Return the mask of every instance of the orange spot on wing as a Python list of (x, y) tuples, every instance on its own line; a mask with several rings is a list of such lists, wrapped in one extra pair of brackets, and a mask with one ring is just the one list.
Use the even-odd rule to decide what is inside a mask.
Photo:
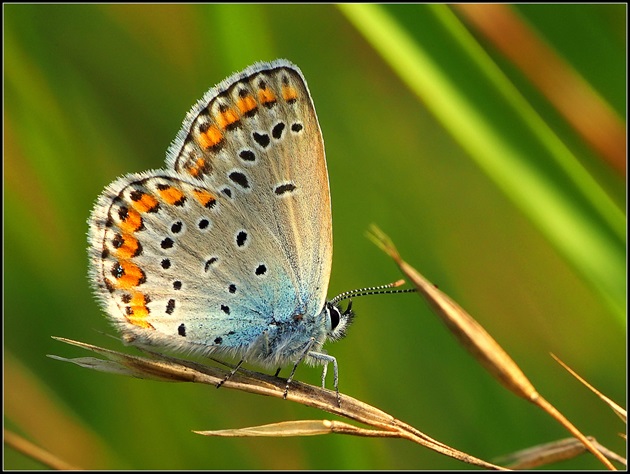
[(150, 311), (147, 305), (148, 301), (145, 295), (135, 291), (126, 309), (126, 318), (130, 323), (143, 328), (153, 329), (153, 326), (146, 321)]
[(187, 169), (190, 174), (194, 177), (198, 177), (198, 176), (206, 171), (207, 164), (205, 159), (201, 157), (200, 157), (193, 163), (187, 166)]
[(140, 213), (132, 209), (128, 209), (126, 217), (121, 222), (119, 225), (120, 229), (126, 234), (131, 234), (141, 229), (143, 224), (142, 219)]
[(116, 249), (116, 255), (122, 259), (128, 259), (134, 257), (139, 248), (139, 244), (138, 240), (129, 234), (122, 234), (122, 245)]
[(115, 279), (115, 284), (118, 288), (123, 289), (130, 289), (138, 286), (145, 281), (146, 277), (144, 273), (138, 266), (131, 262), (127, 261), (122, 261), (118, 263), (122, 268), (123, 272), (121, 276)]
[(136, 319), (136, 320), (145, 318), (149, 315), (149, 311), (147, 307), (143, 305), (138, 305), (134, 306), (129, 306), (128, 315), (127, 313), (128, 319)]
[(144, 213), (154, 209), (158, 206), (158, 201), (152, 196), (148, 194), (143, 193), (140, 199), (135, 201), (131, 201), (132, 206), (140, 213)]
[(284, 100), (288, 102), (297, 99), (298, 95), (296, 89), (291, 86), (285, 85), (282, 88), (282, 93)]
[(266, 104), (274, 102), (277, 100), (275, 95), (271, 89), (266, 88), (264, 89), (259, 89), (258, 92), (259, 101), (263, 104)]
[(151, 324), (146, 321), (146, 315), (139, 316), (133, 315), (129, 315), (126, 317), (130, 324), (146, 329), (155, 329)]
[(227, 108), (229, 109), (219, 113), (215, 118), (218, 124), (222, 129), (226, 129), (229, 126), (240, 120), (240, 118), (234, 109)]
[(169, 186), (163, 189), (158, 189), (158, 192), (163, 200), (169, 204), (173, 205), (181, 201), (184, 197), (183, 191), (171, 186)]
[(131, 299), (129, 303), (129, 306), (134, 307), (146, 307), (147, 301), (147, 300), (146, 296), (142, 293), (138, 292), (134, 292)]
[(254, 99), (251, 95), (246, 95), (238, 100), (237, 105), (242, 115), (246, 114), (253, 110), (257, 107), (256, 101)]
[(205, 207), (214, 202), (217, 199), (209, 192), (204, 190), (194, 189), (193, 192), (194, 195), (201, 205)]
[(223, 139), (223, 135), (216, 125), (211, 125), (205, 133), (201, 133), (198, 138), (199, 143), (201, 147), (205, 149), (214, 147), (220, 143)]

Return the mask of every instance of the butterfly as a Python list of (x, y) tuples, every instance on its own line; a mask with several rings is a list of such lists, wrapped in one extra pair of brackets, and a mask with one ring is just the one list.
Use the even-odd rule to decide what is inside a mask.
[(324, 342), (343, 338), (354, 315), (350, 304), (343, 310), (339, 301), (357, 293), (350, 292), (328, 302), (326, 298), (332, 265), (332, 228), (330, 192), (323, 139), (309, 89), (300, 68), (284, 59), (254, 64), (220, 82), (203, 96), (186, 116), (182, 127), (167, 152), (166, 165), (160, 169), (125, 175), (107, 186), (96, 202), (89, 220), (89, 274), (97, 299), (126, 342), (143, 347), (161, 347), (181, 352), (234, 357), (241, 359), (226, 380), (246, 361), (268, 369), (293, 365), (284, 396), (300, 362), (323, 365), (322, 385), (329, 362), (333, 364), (338, 401), (338, 368), (336, 359), (323, 350)]

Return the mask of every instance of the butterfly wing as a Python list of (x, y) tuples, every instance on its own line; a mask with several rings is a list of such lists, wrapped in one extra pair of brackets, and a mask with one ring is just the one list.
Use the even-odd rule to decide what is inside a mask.
[(299, 68), (281, 59), (271, 63), (260, 63), (232, 76), (208, 92), (192, 109), (167, 156), (167, 169), (126, 176), (111, 184), (98, 201), (91, 218), (92, 273), (97, 293), (112, 318), (135, 342), (203, 352), (226, 351), (249, 356), (268, 366), (296, 359), (292, 353), (313, 337), (323, 343), (325, 330), (321, 318), (331, 268), (332, 246), (330, 199), (323, 141), (308, 89)]

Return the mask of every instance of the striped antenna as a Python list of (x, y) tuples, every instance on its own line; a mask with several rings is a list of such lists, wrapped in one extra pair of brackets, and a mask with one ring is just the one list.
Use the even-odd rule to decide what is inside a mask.
[(400, 289), (393, 290), (390, 288), (395, 288), (402, 285), (406, 282), (402, 279), (389, 284), (373, 287), (368, 287), (345, 292), (338, 295), (328, 302), (333, 305), (334, 305), (344, 300), (357, 296), (362, 296), (380, 294), (408, 293), (416, 291), (416, 288)]

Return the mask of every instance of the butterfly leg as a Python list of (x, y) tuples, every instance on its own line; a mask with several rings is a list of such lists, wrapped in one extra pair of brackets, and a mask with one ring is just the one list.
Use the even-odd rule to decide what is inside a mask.
[(291, 372), (287, 380), (286, 386), (283, 398), (286, 399), (288, 394), (289, 386), (292, 380), (298, 366), (309, 352), (310, 349), (314, 343), (315, 340), (312, 336), (306, 346), (304, 351), (300, 357), (295, 363)]
[(336, 393), (338, 405), (340, 408), (341, 403), (339, 391), (338, 386), (338, 365), (335, 357), (327, 354), (316, 352), (309, 352), (308, 354), (309, 356), (322, 362), (324, 366), (322, 376), (322, 387), (325, 388), (325, 378), (327, 373), (328, 363), (333, 363), (334, 381), (334, 386)]
[(234, 375), (241, 366), (245, 360), (246, 359), (241, 359), (231, 372), (226, 375), (224, 379), (217, 384), (217, 388), (219, 388), (228, 380)]

